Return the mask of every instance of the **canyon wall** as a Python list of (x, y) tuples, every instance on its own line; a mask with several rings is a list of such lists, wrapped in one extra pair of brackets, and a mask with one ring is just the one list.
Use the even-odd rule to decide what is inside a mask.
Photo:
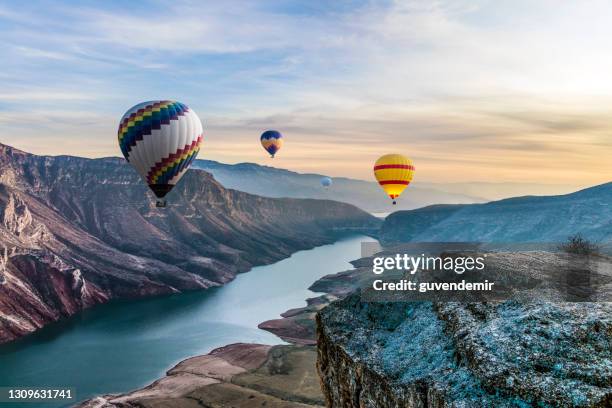
[(380, 221), (355, 207), (332, 201), (300, 199), (265, 198), (225, 188), (204, 171), (190, 170), (168, 197), (168, 208), (155, 208), (155, 199), (134, 171), (122, 158), (92, 159), (65, 156), (51, 157), (33, 155), (0, 144), (0, 342), (10, 341), (90, 306), (112, 300), (174, 293), (222, 285), (253, 266), (277, 261), (296, 251), (328, 243), (349, 232), (376, 230)]

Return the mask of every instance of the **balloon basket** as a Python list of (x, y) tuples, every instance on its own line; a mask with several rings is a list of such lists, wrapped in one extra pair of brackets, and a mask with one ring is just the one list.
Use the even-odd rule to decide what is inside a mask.
[(161, 199), (156, 201), (156, 207), (159, 208), (163, 208), (167, 207), (167, 203), (166, 200), (161, 200)]
[(396, 205), (397, 204), (396, 201), (393, 201), (393, 205)]

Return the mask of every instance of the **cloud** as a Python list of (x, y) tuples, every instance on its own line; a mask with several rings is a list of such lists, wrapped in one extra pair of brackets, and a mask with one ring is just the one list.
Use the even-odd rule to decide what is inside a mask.
[[(260, 160), (253, 144), (261, 130), (272, 127), (286, 131), (288, 144), (282, 155), (290, 167), (369, 178), (369, 167), (363, 164), (390, 150), (405, 151), (419, 161), (419, 176), (428, 180), (460, 179), (561, 181), (567, 177), (594, 182), (610, 176), (611, 167), (599, 158), (611, 153), (612, 128), (608, 106), (612, 106), (612, 54), (607, 52), (612, 32), (610, 5), (602, 1), (577, 2), (527, 1), (480, 1), (255, 2), (241, 1), (225, 3), (186, 1), (137, 3), (127, 9), (111, 2), (79, 7), (70, 2), (55, 4), (25, 4), (17, 10), (0, 9), (5, 60), (0, 79), (0, 138), (39, 140), (38, 146), (51, 146), (43, 140), (76, 140), (91, 129), (100, 141), (95, 144), (69, 143), (70, 153), (102, 156), (119, 153), (114, 145), (115, 120), (135, 101), (169, 97), (185, 101), (203, 117), (208, 137), (204, 156), (231, 161)], [(568, 165), (581, 171), (568, 174), (561, 169)], [(32, 131), (22, 124), (28, 117)]]
[(23, 46), (18, 46), (14, 48), (18, 53), (25, 57), (32, 58), (44, 58), (58, 60), (67, 60), (72, 59), (70, 55), (65, 53), (49, 51), (36, 48), (29, 47)]
[(89, 93), (75, 92), (67, 92), (60, 90), (44, 90), (40, 89), (38, 90), (27, 90), (19, 92), (0, 92), (0, 100), (7, 102), (24, 101), (71, 101), (94, 100), (98, 97)]

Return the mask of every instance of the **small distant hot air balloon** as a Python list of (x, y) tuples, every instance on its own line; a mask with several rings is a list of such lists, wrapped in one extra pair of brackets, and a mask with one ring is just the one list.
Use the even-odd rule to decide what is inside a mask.
[(410, 159), (400, 154), (387, 154), (379, 158), (374, 165), (374, 174), (378, 182), (393, 201), (394, 206), (396, 203), (395, 199), (399, 197), (412, 180), (415, 169)]
[(321, 185), (326, 188), (329, 188), (333, 183), (332, 179), (330, 177), (324, 176), (326, 177), (322, 177), (320, 181)]
[(163, 208), (166, 204), (163, 198), (177, 183), (187, 170), (199, 151), (203, 138), (203, 130), (201, 122), (196, 113), (185, 105), (179, 102), (166, 100), (142, 102), (127, 111), (121, 119), (118, 131), (118, 139), (121, 150), (125, 158), (141, 176), (158, 198), (157, 206)]
[(263, 147), (271, 156), (273, 158), (278, 151), (282, 147), (283, 143), (283, 137), (281, 133), (275, 130), (267, 130), (261, 135), (260, 140)]

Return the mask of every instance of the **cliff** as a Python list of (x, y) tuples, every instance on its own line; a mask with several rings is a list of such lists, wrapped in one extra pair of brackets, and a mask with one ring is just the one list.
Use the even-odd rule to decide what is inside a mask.
[(73, 314), (85, 308), (114, 299), (159, 295), (206, 288), (223, 284), (255, 265), (274, 262), (296, 251), (331, 242), (348, 231), (377, 228), (379, 221), (353, 206), (332, 201), (264, 198), (224, 188), (205, 171), (189, 171), (170, 196), (168, 209), (155, 209), (154, 199), (135, 172), (122, 159), (110, 158), (93, 160), (66, 156), (50, 157), (36, 156), (0, 144), (0, 342), (12, 340), (38, 329), (48, 323)]
[[(559, 296), (552, 292), (534, 293), (533, 300), (480, 303), (435, 302), (363, 302), (358, 291), (324, 309), (317, 314), (318, 355), (318, 369), (327, 406), (340, 407), (429, 407), (433, 408), (466, 407), (609, 407), (612, 403), (612, 303), (568, 303), (555, 301)], [(514, 274), (529, 276), (534, 273), (526, 259), (534, 259), (534, 253), (497, 255), (499, 261)], [(538, 253), (538, 262), (543, 258), (548, 263), (563, 262), (559, 254)], [(594, 273), (609, 283), (612, 269), (600, 266)], [(348, 275), (344, 274), (339, 278), (345, 282)], [(360, 280), (355, 273), (350, 280)], [(605, 257), (599, 261), (610, 263)]]

